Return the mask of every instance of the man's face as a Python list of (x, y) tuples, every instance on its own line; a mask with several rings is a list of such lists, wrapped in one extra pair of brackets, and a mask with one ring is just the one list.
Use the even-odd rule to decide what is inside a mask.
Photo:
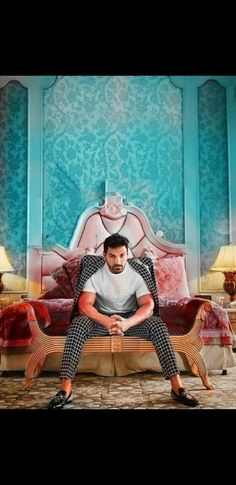
[(127, 250), (125, 246), (121, 246), (116, 248), (112, 248), (108, 247), (108, 249), (106, 253), (104, 253), (104, 257), (107, 263), (108, 267), (111, 272), (116, 274), (121, 273), (124, 269), (127, 261), (128, 253), (127, 255)]

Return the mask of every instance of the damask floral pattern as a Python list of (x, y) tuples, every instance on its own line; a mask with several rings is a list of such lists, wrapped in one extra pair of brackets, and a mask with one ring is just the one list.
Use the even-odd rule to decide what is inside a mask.
[(208, 272), (214, 261), (221, 245), (229, 244), (229, 222), (228, 177), (227, 146), (227, 133), (226, 94), (225, 89), (215, 81), (209, 81), (199, 89), (199, 153), (200, 181), (199, 185), (200, 207), (200, 244), (201, 260), (202, 290), (212, 288), (215, 276)]
[(27, 222), (27, 115), (27, 101), (28, 97), (27, 90), (16, 82), (11, 82), (0, 90), (0, 148), (1, 146), (0, 167), (1, 193), (5, 195), (1, 197), (0, 212), (0, 244), (5, 246), (14, 268), (14, 275), (26, 276), (26, 244), (27, 238), (26, 234)]
[(156, 268), (156, 277), (158, 288), (158, 292), (161, 297), (168, 297), (168, 299), (178, 300), (183, 299), (190, 296), (189, 291), (186, 272), (185, 265), (185, 260), (183, 256), (177, 256), (175, 257), (168, 257), (157, 259), (155, 266)]
[(58, 77), (57, 82), (49, 89), (45, 91), (44, 100), (44, 192), (43, 215), (43, 245), (51, 245), (58, 243), (67, 246), (72, 236), (78, 217), (84, 209), (98, 202), (102, 203), (104, 196), (104, 181), (109, 180), (115, 188), (131, 202), (142, 208), (147, 215), (154, 230), (165, 229), (165, 238), (177, 242), (184, 242), (182, 133), (182, 92), (172, 84), (167, 76), (82, 76)]
[[(43, 140), (44, 154), (43, 183), (43, 244), (47, 247), (57, 243), (67, 246), (73, 233), (79, 214), (90, 205), (103, 201), (105, 180), (109, 180), (115, 189), (126, 196), (128, 201), (142, 208), (148, 217), (154, 230), (163, 229), (165, 238), (175, 242), (184, 242), (183, 167), (182, 92), (172, 84), (167, 76), (73, 76), (60, 77), (53, 86), (44, 92), (44, 125)], [(221, 275), (209, 272), (220, 245), (229, 243), (229, 218), (226, 110), (226, 90), (214, 81), (208, 81), (199, 91), (199, 134), (200, 180), (199, 187), (202, 290), (208, 290), (223, 286), (213, 282)], [(6, 247), (15, 271), (8, 277), (16, 275), (25, 277), (26, 258), (27, 196), (27, 90), (16, 82), (11, 82), (0, 90), (0, 168), (1, 188), (4, 195), (0, 208), (0, 243)]]

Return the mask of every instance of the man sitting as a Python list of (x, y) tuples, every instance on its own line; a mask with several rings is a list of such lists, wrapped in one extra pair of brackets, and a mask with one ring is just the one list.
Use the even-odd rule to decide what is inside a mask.
[(185, 405), (194, 407), (198, 405), (198, 401), (188, 395), (182, 384), (166, 326), (160, 317), (157, 291), (152, 261), (148, 258), (141, 258), (147, 265), (137, 258), (128, 259), (128, 239), (118, 234), (113, 234), (104, 240), (104, 257), (94, 256), (85, 256), (82, 261), (81, 271), (78, 280), (71, 321), (68, 331), (64, 350), (60, 375), (61, 381), (61, 389), (51, 401), (48, 406), (49, 409), (61, 409), (66, 404), (72, 401), (72, 382), (75, 376), (78, 363), (81, 357), (82, 349), (86, 339), (97, 336), (121, 335), (133, 336), (152, 341), (161, 365), (165, 378), (171, 382), (171, 395), (173, 399)]

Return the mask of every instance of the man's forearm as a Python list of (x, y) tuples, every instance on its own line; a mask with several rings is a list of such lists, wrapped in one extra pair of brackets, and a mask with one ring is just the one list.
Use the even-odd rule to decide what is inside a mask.
[(140, 306), (138, 310), (135, 313), (135, 314), (125, 320), (129, 323), (129, 328), (139, 324), (143, 322), (145, 320), (149, 318), (153, 315), (153, 306), (149, 304), (145, 305)]
[(99, 323), (104, 326), (110, 322), (110, 318), (109, 317), (98, 312), (94, 306), (90, 304), (85, 304), (87, 305), (79, 306), (79, 312), (81, 316), (85, 316), (98, 323)]

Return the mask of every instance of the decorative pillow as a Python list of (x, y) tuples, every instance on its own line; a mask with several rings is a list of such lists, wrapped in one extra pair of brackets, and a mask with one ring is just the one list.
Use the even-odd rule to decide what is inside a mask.
[(160, 296), (165, 297), (176, 300), (190, 296), (185, 266), (185, 256), (175, 256), (173, 257), (167, 257), (161, 258), (156, 260), (156, 276), (159, 294)]
[(39, 299), (47, 299), (45, 300), (52, 299), (58, 299), (65, 298), (66, 296), (66, 294), (64, 292), (62, 287), (58, 285), (57, 285), (52, 288), (47, 290), (41, 295)]
[(57, 283), (57, 284), (62, 290), (64, 294), (64, 297), (69, 298), (74, 298), (78, 272), (80, 267), (81, 255), (76, 257), (69, 260), (60, 267), (54, 270), (51, 275)]

